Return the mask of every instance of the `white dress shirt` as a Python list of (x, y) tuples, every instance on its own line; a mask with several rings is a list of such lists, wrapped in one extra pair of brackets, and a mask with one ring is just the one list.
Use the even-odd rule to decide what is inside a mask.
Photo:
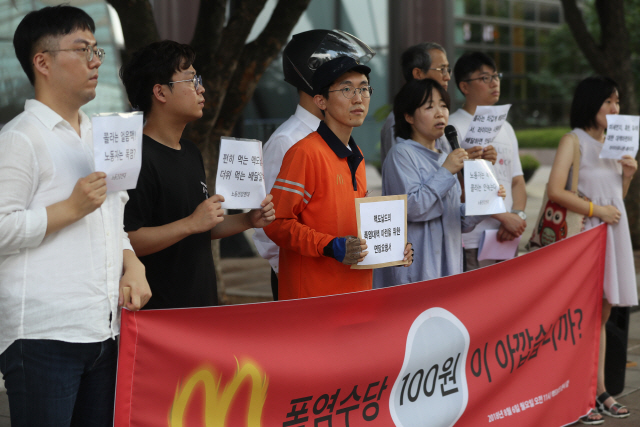
[(47, 222), (46, 207), (69, 197), (78, 179), (94, 172), (92, 133), (90, 119), (80, 111), (80, 137), (67, 121), (38, 100), (26, 100), (24, 111), (5, 126), (0, 133), (0, 354), (16, 339), (48, 339), (82, 343), (102, 341), (119, 334), (118, 290), (123, 266), (123, 249), (132, 249), (123, 227), (124, 206), (128, 198), (127, 191), (110, 193), (100, 208), (76, 222), (45, 237)]
[[(317, 130), (321, 120), (305, 109), (300, 105), (298, 105), (294, 114), (275, 131), (264, 145), (263, 150), (264, 169), (265, 183), (267, 194), (269, 194), (274, 184), (281, 167), (284, 156), (290, 147), (311, 133)], [(268, 260), (274, 271), (278, 274), (279, 251), (279, 247), (267, 237), (263, 229), (256, 229), (253, 238), (255, 244), (258, 251), (262, 257)]]

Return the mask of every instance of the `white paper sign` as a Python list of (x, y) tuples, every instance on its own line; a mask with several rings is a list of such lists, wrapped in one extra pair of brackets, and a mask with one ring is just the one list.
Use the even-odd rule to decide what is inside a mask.
[(605, 159), (621, 159), (623, 155), (630, 155), (635, 158), (639, 148), (640, 130), (640, 117), (628, 115), (607, 115), (607, 132), (605, 142), (599, 157)]
[(368, 253), (363, 261), (350, 268), (376, 268), (386, 266), (403, 264), (404, 250), (406, 243), (406, 226), (407, 222), (406, 203), (406, 195), (384, 197), (356, 198), (356, 209), (359, 237), (366, 240), (368, 248)]
[(141, 166), (143, 125), (143, 112), (131, 112), (129, 113), (104, 113), (92, 115), (92, 121), (94, 152), (95, 170), (107, 173), (107, 192), (132, 189), (136, 187)]
[(479, 242), (478, 255), (477, 259), (480, 261), (485, 260), (505, 260), (514, 258), (518, 249), (518, 246), (521, 239), (522, 235), (510, 241), (504, 241), (502, 242), (498, 241), (497, 236), (498, 230), (494, 229), (489, 230), (484, 230)]
[(507, 212), (503, 200), (498, 194), (499, 184), (492, 168), (491, 162), (484, 160), (464, 160), (464, 167), (465, 203), (465, 216), (484, 215), (488, 215)]
[(259, 209), (261, 203), (266, 196), (263, 167), (262, 144), (259, 140), (238, 139), (227, 137), (221, 137), (220, 154), (218, 165), (218, 175), (216, 179), (216, 194), (222, 195), (226, 200), (220, 205), (225, 209)]
[(507, 117), (511, 104), (496, 106), (478, 106), (468, 130), (464, 138), (461, 142), (461, 147), (466, 149), (481, 146), (483, 147), (491, 144), (499, 132)]

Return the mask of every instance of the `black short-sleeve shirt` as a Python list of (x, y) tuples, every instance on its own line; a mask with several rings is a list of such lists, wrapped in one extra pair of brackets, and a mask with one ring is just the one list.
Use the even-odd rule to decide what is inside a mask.
[[(130, 199), (126, 205), (124, 219), (125, 231), (134, 231), (144, 227), (156, 227), (171, 223), (189, 216), (208, 196), (205, 172), (201, 153), (191, 141), (180, 140), (181, 150), (175, 150), (143, 135), (142, 166), (136, 189), (128, 191)], [(196, 307), (217, 305), (217, 294), (215, 274), (211, 248), (210, 232), (191, 235), (163, 250), (140, 258), (146, 269), (146, 274), (153, 295), (144, 309)]]

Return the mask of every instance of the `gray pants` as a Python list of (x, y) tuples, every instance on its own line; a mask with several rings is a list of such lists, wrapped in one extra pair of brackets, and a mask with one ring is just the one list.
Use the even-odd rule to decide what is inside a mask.
[(464, 249), (464, 253), (465, 257), (466, 265), (465, 271), (471, 271), (479, 268), (484, 267), (495, 264), (498, 261), (494, 260), (486, 260), (478, 261), (478, 248), (473, 248), (471, 249)]

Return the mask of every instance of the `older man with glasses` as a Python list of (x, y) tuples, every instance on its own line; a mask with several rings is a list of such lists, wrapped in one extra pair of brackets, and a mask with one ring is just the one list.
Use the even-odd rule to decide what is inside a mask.
[[(524, 211), (527, 199), (524, 179), (518, 151), (518, 143), (512, 126), (506, 121), (492, 143), (498, 155), (494, 167), (499, 183), (503, 185), (507, 191), (505, 203), (508, 212), (494, 215), (478, 224), (472, 232), (462, 234), (465, 251), (466, 271), (493, 264), (496, 260), (486, 260), (478, 261), (477, 257), (480, 238), (486, 229), (498, 229), (498, 241), (510, 241), (522, 235), (526, 226), (526, 215)], [(498, 72), (496, 65), (492, 58), (481, 52), (466, 53), (459, 58), (454, 67), (454, 76), (458, 88), (465, 97), (463, 107), (449, 116), (449, 123), (457, 128), (458, 135), (464, 137), (470, 125), (477, 106), (496, 104), (500, 97), (500, 86), (502, 74)]]

